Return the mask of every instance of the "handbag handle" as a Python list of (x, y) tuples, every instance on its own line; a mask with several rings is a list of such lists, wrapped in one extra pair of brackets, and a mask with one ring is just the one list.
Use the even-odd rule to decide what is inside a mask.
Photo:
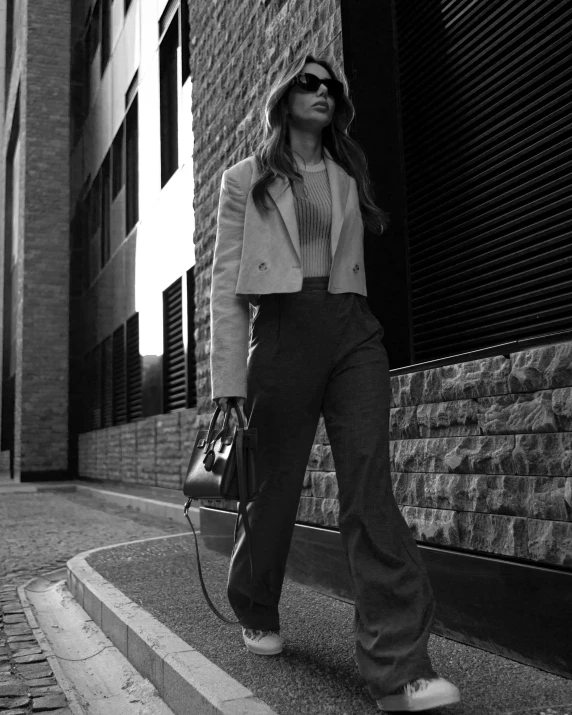
[[(251, 536), (246, 507), (247, 503), (247, 489), (245, 473), (244, 452), (244, 435), (243, 430), (246, 424), (239, 405), (230, 401), (226, 405), (224, 425), (214, 442), (228, 427), (227, 423), (230, 415), (230, 407), (234, 407), (238, 417), (239, 427), (236, 437), (236, 462), (238, 479), (239, 501), (239, 514), (242, 515), (249, 552), (249, 557), (251, 572), (251, 587), (250, 600), (248, 612), (252, 612), (253, 604), (253, 568)], [(243, 618), (233, 621), (229, 620), (218, 611), (208, 595), (203, 579), (196, 533), (187, 512), (194, 498), (190, 497), (184, 507), (184, 514), (194, 534), (198, 568), (201, 585), (205, 597), (211, 609), (222, 621), (232, 625), (243, 624)], [(215, 413), (211, 421), (208, 436), (210, 437), (219, 414), (222, 408), (218, 404)], [(204, 461), (206, 462), (209, 456), (208, 451)], [(207, 439), (207, 445), (211, 444)]]

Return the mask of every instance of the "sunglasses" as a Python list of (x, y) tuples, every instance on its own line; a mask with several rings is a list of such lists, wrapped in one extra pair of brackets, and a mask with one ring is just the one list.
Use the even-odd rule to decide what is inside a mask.
[(320, 78), (313, 74), (305, 72), (298, 75), (292, 80), (291, 85), (296, 84), (303, 90), (309, 92), (314, 92), (318, 90), (321, 84), (325, 85), (329, 93), (336, 101), (342, 98), (344, 93), (344, 86), (341, 81), (334, 79), (326, 79)]

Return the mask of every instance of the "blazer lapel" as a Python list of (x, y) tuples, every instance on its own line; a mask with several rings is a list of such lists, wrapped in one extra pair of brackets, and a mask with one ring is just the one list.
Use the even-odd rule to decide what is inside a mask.
[(349, 189), (349, 176), (333, 160), (329, 151), (324, 147), (324, 156), (330, 187), (332, 206), (331, 239), (331, 249), (332, 261), (336, 252), (344, 218), (344, 211), (347, 201)]
[(293, 193), (287, 180), (281, 177), (276, 177), (268, 187), (268, 191), (275, 203), (283, 219), (299, 259), (301, 262), (301, 252), (298, 229), (295, 211)]

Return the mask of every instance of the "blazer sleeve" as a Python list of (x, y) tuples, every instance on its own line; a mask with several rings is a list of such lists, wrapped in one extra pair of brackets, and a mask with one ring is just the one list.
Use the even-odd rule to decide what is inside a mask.
[(246, 197), (238, 182), (232, 179), (226, 169), (222, 176), (217, 219), (217, 228), (212, 271), (210, 306), (210, 327), (211, 331), (210, 362), (212, 399), (229, 396), (246, 397), (246, 372), (249, 336), (249, 304), (247, 298), (237, 296), (235, 292), (238, 280), (243, 244), (244, 221), (246, 205)]

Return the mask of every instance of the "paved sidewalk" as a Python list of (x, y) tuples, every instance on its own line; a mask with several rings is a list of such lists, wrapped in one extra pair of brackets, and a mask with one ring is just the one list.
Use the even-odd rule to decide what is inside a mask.
[(0, 478), (0, 714), (5, 715), (29, 715), (39, 713), (54, 715), (72, 715), (72, 711), (47, 657), (30, 626), (17, 590), (33, 577), (64, 568), (60, 578), (65, 578), (65, 564), (72, 556), (88, 548), (154, 536), (184, 532), (185, 527), (172, 522), (114, 505), (96, 496), (69, 492), (76, 486), (66, 483), (19, 484)]
[[(226, 625), (211, 612), (203, 596), (198, 577), (193, 534), (106, 549), (87, 556), (87, 561), (97, 572), (174, 633), (247, 688), (281, 715), (329, 714), (344, 715), (373, 715), (380, 712), (368, 693), (355, 665), (352, 628), (353, 606), (318, 593), (286, 579), (281, 602), (282, 630), (286, 646), (281, 656), (263, 657), (246, 652), (239, 627)], [(432, 660), (438, 672), (461, 688), (463, 703), (434, 711), (452, 715), (486, 715), (515, 713), (572, 715), (572, 681), (521, 664), (438, 636), (431, 636), (429, 646)], [(199, 535), (199, 546), (203, 575), (210, 597), (219, 610), (230, 619), (234, 618), (225, 596), (228, 559), (205, 549)]]
[[(160, 668), (159, 693), (169, 675), (172, 689), (176, 670), (179, 687), (186, 676), (191, 689), (198, 672), (209, 681), (212, 697), (224, 701), (219, 710), (208, 705), (191, 712), (239, 712), (244, 715), (273, 712), (282, 715), (373, 715), (380, 712), (368, 693), (355, 665), (352, 628), (353, 607), (285, 579), (280, 615), (286, 647), (280, 656), (264, 658), (247, 652), (242, 641), (240, 627), (222, 623), (210, 610), (200, 589), (193, 536), (189, 529), (171, 522), (170, 536), (107, 548), (88, 555), (84, 568), (76, 568), (75, 591), (118, 648), (132, 651), (128, 659), (140, 670)], [(432, 711), (436, 715), (572, 715), (572, 681), (515, 662), (438, 636), (430, 636), (429, 649), (436, 670), (460, 686), (463, 703)], [(98, 498), (94, 483), (87, 494), (42, 494), (59, 503), (71, 503), (71, 529), (79, 516), (73, 510), (97, 505), (99, 520), (123, 528), (134, 519), (153, 525), (152, 513), (142, 514)], [(199, 546), (204, 579), (212, 601), (229, 618), (234, 618), (226, 599), (227, 557), (206, 550), (199, 534)], [(140, 490), (133, 486), (128, 490), (145, 498), (183, 505), (180, 492), (164, 496), (155, 488)], [(218, 682), (208, 673), (222, 673), (220, 680), (236, 700), (212, 690)], [(224, 709), (250, 699), (252, 709)], [(98, 485), (106, 491), (128, 491), (122, 486)], [(157, 520), (154, 537), (169, 522)], [(187, 715), (184, 698), (179, 713)], [(83, 560), (77, 556), (67, 564), (78, 563)], [(93, 538), (87, 549), (96, 548)]]

